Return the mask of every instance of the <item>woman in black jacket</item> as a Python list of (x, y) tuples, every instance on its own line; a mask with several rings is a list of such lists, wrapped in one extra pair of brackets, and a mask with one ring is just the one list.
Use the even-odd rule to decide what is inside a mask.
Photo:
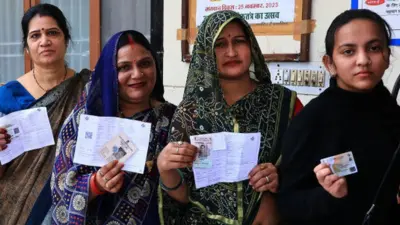
[[(400, 108), (383, 84), (382, 78), (389, 65), (390, 50), (389, 43), (391, 38), (390, 27), (379, 15), (368, 10), (348, 10), (336, 17), (328, 30), (325, 41), (326, 51), (323, 61), (327, 69), (332, 75), (330, 87), (310, 103), (294, 118), (283, 140), (282, 161), (280, 168), (280, 189), (278, 197), (278, 207), (284, 224), (297, 225), (330, 224), (334, 225), (361, 224), (368, 218), (368, 224), (400, 224), (399, 206), (395, 200), (400, 181), (399, 157), (395, 154), (400, 138)], [(356, 173), (341, 177), (333, 173), (328, 164), (321, 163), (321, 159), (351, 151), (353, 155), (357, 169)], [(365, 216), (370, 209), (370, 218)]]

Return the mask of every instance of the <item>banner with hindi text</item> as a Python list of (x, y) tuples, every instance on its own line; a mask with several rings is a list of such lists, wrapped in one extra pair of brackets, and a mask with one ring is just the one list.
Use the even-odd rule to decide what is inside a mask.
[(281, 23), (287, 23), (294, 22), (295, 16), (295, 0), (197, 0), (196, 13), (196, 26), (198, 26), (203, 22), (204, 18), (214, 12), (222, 10), (231, 10), (235, 11), (239, 13), (251, 24), (258, 24)]

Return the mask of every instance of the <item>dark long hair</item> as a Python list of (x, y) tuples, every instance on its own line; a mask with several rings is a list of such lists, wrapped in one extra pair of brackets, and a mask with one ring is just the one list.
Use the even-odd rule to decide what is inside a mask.
[(385, 38), (385, 43), (390, 55), (390, 50), (389, 46), (392, 35), (391, 30), (392, 30), (389, 24), (380, 16), (374, 12), (366, 9), (356, 9), (358, 10), (352, 9), (354, 10), (348, 10), (342, 13), (335, 18), (332, 22), (328, 30), (325, 39), (326, 56), (327, 55), (332, 58), (335, 41), (335, 37), (336, 31), (340, 28), (353, 20), (358, 19), (365, 19), (373, 22), (377, 24)]

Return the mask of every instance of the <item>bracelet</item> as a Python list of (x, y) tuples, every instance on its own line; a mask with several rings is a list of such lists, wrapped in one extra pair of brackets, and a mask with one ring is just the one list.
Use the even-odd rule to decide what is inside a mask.
[(180, 181), (175, 187), (171, 188), (168, 187), (164, 185), (161, 179), (161, 177), (159, 183), (161, 187), (164, 191), (172, 191), (176, 190), (182, 185), (184, 181), (184, 177), (182, 172), (178, 169), (177, 170), (178, 174), (179, 172), (180, 177)]
[(101, 191), (97, 186), (95, 182), (96, 176), (97, 173), (95, 173), (91, 176), (90, 181), (90, 190), (96, 195), (102, 195), (106, 193), (106, 191)]

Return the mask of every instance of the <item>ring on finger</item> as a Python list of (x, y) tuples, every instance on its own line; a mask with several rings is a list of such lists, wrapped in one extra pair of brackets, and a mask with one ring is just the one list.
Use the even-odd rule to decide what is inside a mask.
[(104, 175), (103, 173), (100, 169), (98, 172), (102, 178)]
[(177, 147), (176, 150), (176, 154), (179, 154), (179, 147)]
[(107, 183), (110, 179), (105, 177), (102, 179)]
[(266, 178), (266, 183), (270, 183), (270, 179), (269, 176), (264, 177)]

